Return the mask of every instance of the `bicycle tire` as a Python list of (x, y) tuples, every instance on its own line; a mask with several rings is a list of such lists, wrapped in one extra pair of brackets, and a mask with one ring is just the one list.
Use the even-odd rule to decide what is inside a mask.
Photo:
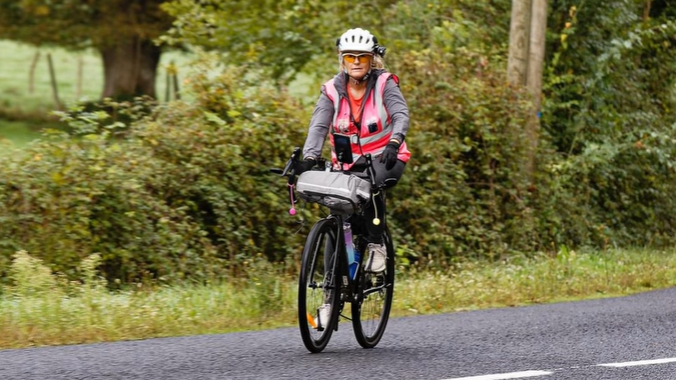
[[(300, 331), (303, 343), (308, 350), (313, 353), (319, 353), (326, 347), (336, 326), (339, 315), (340, 299), (340, 284), (338, 280), (336, 258), (341, 255), (334, 254), (337, 241), (337, 221), (331, 217), (319, 221), (314, 225), (309, 234), (302, 254), (298, 293), (298, 317)], [(317, 320), (320, 306), (327, 303), (331, 305), (331, 316), (327, 325), (321, 330), (321, 323)]]
[(394, 257), (394, 249), (389, 231), (386, 227), (384, 235), (385, 244), (387, 251), (387, 261), (385, 271), (381, 274), (376, 275), (368, 273), (361, 268), (359, 277), (360, 281), (359, 291), (361, 292), (357, 301), (352, 304), (352, 316), (353, 330), (358, 343), (364, 348), (373, 348), (378, 344), (382, 337), (389, 319), (393, 297), (394, 283), (394, 272), (395, 268)]

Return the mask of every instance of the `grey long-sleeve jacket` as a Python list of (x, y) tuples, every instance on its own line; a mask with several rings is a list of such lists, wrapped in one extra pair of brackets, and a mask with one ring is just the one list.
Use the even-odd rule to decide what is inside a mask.
[[(321, 93), (317, 102), (311, 119), (307, 137), (303, 149), (303, 158), (321, 156), (322, 149), (328, 135), (335, 111), (333, 102), (328, 98), (324, 86), (322, 86)], [(409, 127), (409, 114), (407, 105), (397, 81), (391, 76), (386, 83), (384, 90), (384, 104), (390, 116), (393, 132), (392, 137), (397, 139), (403, 143)], [(348, 75), (340, 72), (334, 79), (334, 83), (341, 98), (347, 97), (347, 90), (346, 83)], [(378, 76), (385, 70), (372, 70), (368, 79), (366, 99), (368, 96), (368, 92), (373, 91)]]

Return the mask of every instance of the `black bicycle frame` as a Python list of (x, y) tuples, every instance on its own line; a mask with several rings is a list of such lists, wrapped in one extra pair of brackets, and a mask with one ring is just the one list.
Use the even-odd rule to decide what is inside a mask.
[[(334, 278), (337, 283), (335, 284), (337, 289), (340, 289), (341, 293), (341, 301), (348, 302), (354, 302), (354, 294), (357, 294), (357, 282), (350, 277), (349, 272), (349, 265), (343, 226), (344, 220), (343, 215), (330, 215), (326, 218), (331, 218), (336, 220), (337, 228), (336, 235), (337, 239), (334, 254), (336, 257), (334, 271)], [(343, 292), (344, 288), (349, 292)], [(343, 295), (348, 298), (344, 300)]]
[[(334, 249), (334, 255), (338, 255), (334, 265), (334, 281), (338, 281), (334, 285), (336, 289), (341, 291), (341, 301), (346, 302), (361, 302), (363, 298), (363, 294), (360, 290), (360, 282), (355, 280), (362, 278), (359, 272), (362, 270), (361, 265), (366, 252), (362, 252), (358, 265), (356, 274), (353, 280), (349, 274), (349, 269), (348, 256), (346, 251), (344, 233), (343, 227), (344, 217), (340, 215), (331, 214), (325, 218), (334, 218), (337, 222), (337, 243)], [(289, 193), (293, 208), (295, 202), (294, 191), (294, 187), (296, 175), (294, 168), (294, 163), (300, 159), (301, 149), (296, 147), (283, 170), (271, 169), (271, 171), (282, 176), (288, 176)], [(372, 158), (370, 154), (364, 155), (366, 162), (366, 170), (371, 183), (371, 188), (372, 196), (376, 196), (378, 189), (375, 183), (375, 173), (372, 166)], [(347, 294), (343, 293), (342, 289), (348, 289)], [(343, 294), (347, 296), (347, 299), (342, 299)], [(374, 291), (378, 291), (377, 287)]]

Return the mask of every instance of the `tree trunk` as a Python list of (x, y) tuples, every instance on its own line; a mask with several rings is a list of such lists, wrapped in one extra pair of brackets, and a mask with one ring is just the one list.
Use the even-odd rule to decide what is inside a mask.
[(152, 43), (152, 41), (138, 38), (112, 46), (100, 48), (104, 67), (104, 86), (102, 97), (110, 97), (116, 99), (129, 99), (137, 96), (146, 95), (156, 98), (155, 83), (157, 69), (161, 54), (161, 49)]

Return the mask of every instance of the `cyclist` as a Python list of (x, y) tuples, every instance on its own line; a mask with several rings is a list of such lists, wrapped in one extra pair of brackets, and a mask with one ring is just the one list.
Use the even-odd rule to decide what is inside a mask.
[[(409, 126), (409, 114), (407, 104), (399, 87), (399, 78), (384, 69), (384, 47), (379, 45), (377, 39), (367, 30), (357, 28), (348, 30), (336, 40), (340, 70), (338, 74), (323, 85), (311, 119), (303, 151), (303, 158), (296, 167), (297, 175), (312, 168), (321, 154), (327, 134), (331, 142), (332, 162), (335, 169), (340, 168), (336, 153), (336, 137), (349, 137), (339, 141), (348, 141), (354, 163), (342, 165), (347, 171), (368, 153), (372, 155), (376, 184), (384, 189), (394, 186), (400, 179), (410, 155), (404, 140)], [(379, 273), (385, 271), (387, 255), (383, 240), (384, 223), (374, 223), (375, 217), (384, 222), (385, 211), (384, 198), (374, 197), (374, 202), (368, 202), (365, 210), (369, 256), (364, 269), (370, 272)]]

